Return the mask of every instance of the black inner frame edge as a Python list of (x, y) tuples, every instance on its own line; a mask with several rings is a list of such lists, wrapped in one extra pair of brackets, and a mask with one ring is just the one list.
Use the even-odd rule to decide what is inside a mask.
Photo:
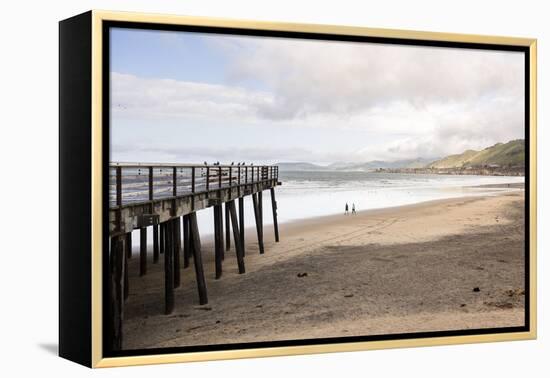
[[(102, 143), (103, 147), (102, 166), (103, 182), (102, 197), (108, 199), (108, 181), (110, 144), (110, 29), (118, 27), (144, 30), (175, 31), (245, 36), (268, 37), (387, 44), (411, 46), (418, 46), (523, 52), (525, 57), (525, 75), (524, 79), (525, 91), (524, 123), (525, 153), (525, 270), (525, 325), (518, 327), (508, 327), (392, 334), (291, 340), (242, 343), (155, 348), (114, 351), (110, 349), (110, 337), (104, 325), (102, 331), (103, 357), (117, 357), (232, 350), (313, 345), (374, 341), (397, 340), (476, 335), (498, 334), (530, 331), (530, 225), (530, 73), (530, 50), (528, 46), (506, 45), (464, 42), (436, 41), (429, 40), (314, 33), (203, 26), (178, 25), (138, 22), (114, 21), (102, 21), (102, 28), (102, 125)], [(109, 248), (108, 210), (108, 201), (103, 201), (103, 218), (102, 222), (103, 232), (102, 252), (103, 256), (102, 273), (108, 272), (109, 266), (108, 252)], [(102, 274), (102, 283), (103, 325), (107, 324), (109, 311), (108, 290), (108, 274)]]

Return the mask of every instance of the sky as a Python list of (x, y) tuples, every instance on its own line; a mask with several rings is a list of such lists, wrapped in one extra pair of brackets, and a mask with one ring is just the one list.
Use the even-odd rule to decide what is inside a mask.
[(469, 149), (481, 149), (494, 144), (524, 137), (524, 53), (451, 48), (242, 36), (170, 31), (156, 31), (114, 28), (110, 34), (111, 136), (111, 161), (130, 162), (163, 162), (167, 163), (240, 162), (269, 164), (280, 162), (311, 162), (320, 164), (442, 157)]

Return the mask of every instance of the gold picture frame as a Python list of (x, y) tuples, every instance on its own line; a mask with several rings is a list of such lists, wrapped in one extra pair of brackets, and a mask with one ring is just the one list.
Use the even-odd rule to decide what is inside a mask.
[[(79, 252), (79, 248), (60, 242), (60, 355), (67, 358), (91, 367), (107, 367), (229, 359), (382, 349), (535, 339), (537, 334), (536, 247), (537, 237), (537, 135), (536, 131), (537, 117), (537, 43), (537, 39), (372, 28), (363, 27), (269, 22), (153, 14), (94, 10), (60, 23), (60, 82), (61, 92), (70, 90), (63, 85), (73, 85), (70, 77), (64, 78), (66, 64), (64, 59), (75, 59), (74, 54), (81, 54), (79, 47), (89, 51), (88, 55), (80, 57), (83, 61), (91, 57), (85, 69), (89, 69), (89, 77), (86, 86), (82, 88), (83, 93), (91, 92), (89, 97), (61, 95), (60, 112), (63, 116), (73, 104), (72, 101), (79, 101), (81, 107), (89, 112), (84, 118), (60, 117), (60, 149), (65, 148), (64, 141), (73, 137), (70, 133), (83, 133), (82, 137), (85, 142), (89, 141), (89, 169), (86, 173), (89, 181), (82, 182), (83, 187), (91, 185), (88, 190), (90, 197), (86, 204), (90, 222), (78, 225), (63, 216), (71, 200), (79, 200), (78, 193), (67, 194), (67, 201), (60, 201), (61, 217), (61, 237), (70, 232), (75, 232), (77, 236), (86, 234), (89, 242), (87, 259), (76, 261), (70, 254)], [(377, 37), (407, 41), (422, 41), (486, 45), (517, 46), (525, 48), (529, 58), (528, 79), (529, 164), (527, 168), (529, 173), (529, 236), (528, 266), (529, 272), (529, 290), (528, 294), (529, 330), (520, 332), (493, 333), (420, 338), (407, 338), (396, 340), (385, 340), (227, 350), (107, 357), (103, 353), (104, 326), (103, 322), (104, 270), (103, 252), (104, 244), (104, 216), (103, 201), (105, 180), (104, 165), (105, 150), (103, 125), (104, 121), (102, 87), (106, 68), (104, 56), (104, 25), (108, 22), (123, 22), (143, 24), (179, 25), (282, 32), (311, 33), (339, 36)], [(67, 156), (61, 151), (61, 188), (68, 193), (75, 179), (69, 173), (70, 165), (64, 166)], [(77, 290), (85, 289), (80, 300), (89, 303), (89, 317), (82, 318), (74, 308), (77, 294), (70, 286)], [(89, 120), (89, 126), (80, 131), (69, 129), (68, 121)], [(85, 279), (72, 276), (67, 270), (82, 273), (90, 279), (89, 286), (83, 286), (74, 280)], [(89, 349), (79, 352), (74, 351), (78, 343), (77, 339), (89, 341)], [(77, 40), (78, 33), (84, 33), (84, 44)]]

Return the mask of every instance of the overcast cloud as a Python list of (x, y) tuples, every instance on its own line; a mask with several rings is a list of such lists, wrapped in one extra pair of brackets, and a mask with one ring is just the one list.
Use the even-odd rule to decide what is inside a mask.
[[(151, 77), (120, 70), (111, 73), (112, 99), (113, 158), (119, 160), (164, 159), (276, 161), (311, 161), (315, 162), (389, 160), (423, 157), (439, 157), (469, 149), (480, 149), (496, 143), (524, 137), (524, 96), (523, 55), (519, 53), (456, 49), (242, 37), (199, 37), (201, 45), (222, 55), (211, 75), (224, 78), (217, 83), (176, 79), (161, 76)], [(159, 128), (170, 131), (172, 137), (158, 138)]]

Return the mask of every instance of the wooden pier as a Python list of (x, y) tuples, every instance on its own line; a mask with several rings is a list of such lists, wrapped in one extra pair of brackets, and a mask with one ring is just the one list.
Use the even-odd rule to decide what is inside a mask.
[(197, 222), (197, 211), (212, 207), (214, 224), (215, 279), (221, 279), (225, 252), (230, 249), (232, 236), (239, 274), (245, 273), (244, 197), (251, 195), (260, 254), (264, 254), (263, 231), (263, 191), (270, 190), (275, 236), (275, 241), (279, 241), (275, 187), (280, 185), (277, 166), (233, 165), (214, 165), (111, 163), (109, 175), (109, 235), (110, 239), (109, 264), (109, 292), (110, 324), (108, 324), (113, 350), (120, 350), (122, 346), (122, 323), (124, 316), (124, 303), (130, 292), (128, 276), (128, 259), (132, 257), (132, 230), (140, 230), (139, 245), (139, 276), (147, 275), (148, 253), (147, 230), (150, 226), (153, 231), (153, 263), (158, 263), (163, 254), (165, 285), (164, 314), (173, 312), (175, 304), (174, 289), (181, 285), (181, 270), (189, 267), (192, 259), (197, 285), (199, 304), (208, 304), (207, 286), (202, 263), (200, 231)]

